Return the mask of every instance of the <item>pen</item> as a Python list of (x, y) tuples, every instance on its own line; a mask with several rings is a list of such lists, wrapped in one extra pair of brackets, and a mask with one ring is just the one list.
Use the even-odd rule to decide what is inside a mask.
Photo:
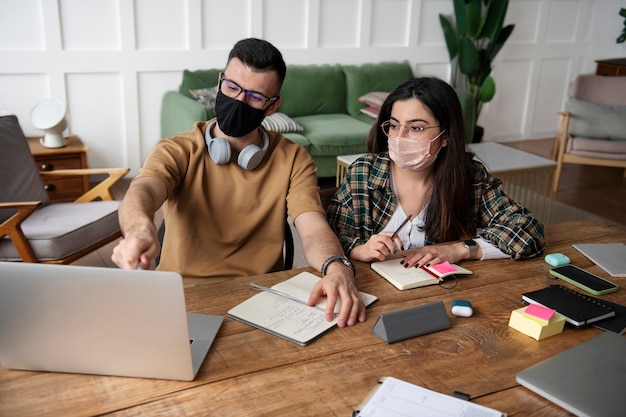
[(291, 295), (278, 290), (260, 285), (253, 283), (249, 283), (252, 287), (258, 290), (265, 291), (278, 295), (307, 306), (312, 307), (325, 312), (325, 308), (316, 305), (312, 306), (309, 305), (304, 301)]
[(412, 217), (412, 214), (409, 214), (396, 230), (394, 232), (391, 237), (393, 239), (399, 232), (407, 223)]

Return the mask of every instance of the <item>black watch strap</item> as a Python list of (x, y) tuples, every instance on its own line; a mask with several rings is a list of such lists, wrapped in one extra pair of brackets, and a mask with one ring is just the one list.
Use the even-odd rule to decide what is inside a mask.
[(356, 270), (354, 265), (349, 258), (343, 255), (334, 255), (325, 260), (322, 265), (321, 272), (322, 276), (326, 275), (328, 267), (334, 262), (338, 261), (342, 263), (346, 266), (350, 268), (356, 277)]

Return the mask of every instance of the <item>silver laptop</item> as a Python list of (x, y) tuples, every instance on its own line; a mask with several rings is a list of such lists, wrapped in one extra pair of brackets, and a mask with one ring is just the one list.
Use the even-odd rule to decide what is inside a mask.
[(621, 417), (625, 415), (624, 400), (626, 392), (626, 337), (610, 332), (606, 332), (587, 341), (573, 347), (531, 367), (517, 374), (516, 379), (520, 384), (578, 416), (609, 417)]
[(181, 275), (176, 273), (89, 267), (0, 262), (0, 363), (4, 368), (14, 369), (123, 376), (189, 381), (194, 379), (223, 321), (223, 317), (200, 314), (187, 314)]

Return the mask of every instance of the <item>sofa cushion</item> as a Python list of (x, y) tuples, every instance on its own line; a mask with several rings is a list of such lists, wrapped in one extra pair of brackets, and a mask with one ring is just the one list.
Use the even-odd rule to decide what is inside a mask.
[(376, 92), (370, 92), (360, 97), (359, 97), (358, 101), (370, 107), (380, 109), (382, 105), (390, 93), (388, 92), (374, 91)]
[(408, 61), (401, 62), (392, 62), (372, 63), (357, 65), (346, 65), (342, 67), (346, 78), (346, 101), (347, 113), (355, 117), (359, 115), (361, 108), (366, 107), (366, 105), (357, 101), (360, 97), (370, 92), (377, 91), (385, 91), (389, 92), (402, 83), (414, 77), (414, 75)]
[(264, 118), (262, 124), (265, 129), (281, 133), (294, 132), (300, 132), (304, 130), (304, 128), (284, 113), (276, 112), (271, 115)]
[(377, 119), (382, 105), (389, 94), (389, 92), (371, 92), (359, 97), (358, 101), (366, 105), (366, 107), (360, 109), (360, 112), (364, 114), (373, 119)]
[(278, 110), (292, 117), (310, 115), (340, 113), (346, 113), (346, 104), (345, 100), (346, 88), (344, 75), (340, 65), (289, 65), (287, 69), (286, 77), (281, 90), (282, 102)]
[(287, 133), (283, 133), (283, 136), (293, 142), (302, 146), (310, 153), (310, 149), (311, 143), (302, 133), (294, 132), (285, 132)]
[(585, 101), (579, 100), (569, 97), (566, 103), (565, 110), (570, 112), (569, 129), (569, 133), (574, 136), (590, 138), (614, 140), (626, 140), (626, 106), (619, 106), (603, 105)]
[(190, 92), (192, 90), (214, 87), (217, 86), (218, 82), (219, 73), (224, 70), (218, 69), (213, 69), (192, 71), (185, 69), (183, 72), (183, 79), (178, 92), (190, 98), (194, 98)]
[(193, 98), (198, 102), (214, 110), (218, 90), (216, 85), (212, 87), (197, 89), (192, 89), (189, 91)]
[(319, 155), (337, 155), (367, 152), (366, 141), (371, 125), (360, 121), (345, 114), (326, 114), (324, 115), (317, 115), (303, 116), (295, 118), (298, 123), (304, 127), (303, 133), (311, 143), (309, 153), (314, 156)]

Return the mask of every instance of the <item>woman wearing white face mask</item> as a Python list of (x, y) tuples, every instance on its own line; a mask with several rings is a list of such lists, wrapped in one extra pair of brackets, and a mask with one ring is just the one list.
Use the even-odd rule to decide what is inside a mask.
[(467, 152), (461, 107), (454, 89), (440, 79), (429, 77), (421, 77), (407, 81), (389, 94), (368, 137), (369, 154), (356, 160), (347, 170), (342, 184), (331, 201), (327, 211), (329, 223), (340, 239), (345, 251), (353, 259), (363, 261), (382, 260), (399, 249), (410, 249), (404, 259), (405, 268), (447, 261), (453, 263), (466, 259), (488, 259), (508, 257), (517, 260), (541, 255), (545, 245), (542, 224), (524, 208), (510, 199), (503, 191), (501, 181), (490, 175), (481, 163), (473, 160), (473, 154)]

